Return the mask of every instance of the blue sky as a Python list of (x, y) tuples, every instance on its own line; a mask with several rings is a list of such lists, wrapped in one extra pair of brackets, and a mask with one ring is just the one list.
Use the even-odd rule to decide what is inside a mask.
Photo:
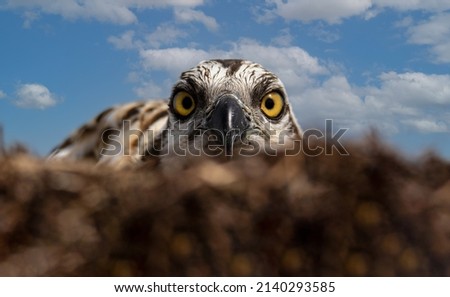
[(204, 59), (215, 58), (244, 58), (258, 62), (277, 74), (285, 84), (297, 118), (304, 129), (323, 126), (325, 119), (334, 119), (335, 128), (348, 128), (347, 137), (361, 137), (371, 127), (377, 128), (385, 140), (412, 156), (431, 148), (450, 159), (450, 0), (305, 0), (229, 1), (207, 0), (0, 0), (0, 120), (7, 144), (18, 142), (26, 144), (36, 153), (44, 155), (77, 127), (110, 105), (140, 99), (167, 98), (179, 73)]

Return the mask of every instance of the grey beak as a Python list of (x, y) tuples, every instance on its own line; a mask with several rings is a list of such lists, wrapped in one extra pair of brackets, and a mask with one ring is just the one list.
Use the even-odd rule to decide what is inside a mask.
[(214, 109), (207, 123), (208, 128), (213, 132), (217, 134), (218, 138), (225, 147), (227, 156), (231, 153), (235, 142), (241, 138), (243, 132), (248, 128), (249, 124), (248, 120), (245, 115), (235, 96), (230, 94), (231, 95), (225, 95), (218, 99), (219, 100)]

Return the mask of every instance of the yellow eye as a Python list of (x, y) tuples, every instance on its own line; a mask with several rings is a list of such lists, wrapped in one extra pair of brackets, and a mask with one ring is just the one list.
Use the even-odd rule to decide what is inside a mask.
[(261, 109), (266, 116), (272, 119), (273, 119), (279, 116), (283, 110), (284, 105), (284, 101), (281, 95), (277, 92), (270, 92), (264, 96), (261, 102)]
[(173, 100), (173, 107), (175, 112), (179, 115), (183, 117), (186, 117), (190, 115), (194, 110), (196, 106), (196, 105), (195, 101), (191, 95), (184, 91), (179, 91), (175, 96)]

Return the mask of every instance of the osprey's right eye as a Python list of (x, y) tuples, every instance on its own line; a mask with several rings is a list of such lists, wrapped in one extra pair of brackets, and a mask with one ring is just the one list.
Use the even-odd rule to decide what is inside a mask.
[(196, 103), (193, 97), (188, 93), (184, 91), (180, 91), (174, 96), (173, 101), (173, 108), (176, 113), (180, 116), (182, 117), (186, 117), (190, 115), (194, 110), (196, 106)]
[(266, 116), (271, 119), (274, 119), (278, 117), (282, 112), (285, 104), (283, 99), (279, 92), (274, 91), (265, 95), (262, 100), (261, 105), (261, 109)]

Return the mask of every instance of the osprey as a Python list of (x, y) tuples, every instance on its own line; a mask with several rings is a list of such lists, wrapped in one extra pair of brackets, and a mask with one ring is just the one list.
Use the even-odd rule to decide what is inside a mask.
[(193, 68), (182, 73), (173, 87), (169, 100), (150, 100), (143, 102), (135, 102), (106, 109), (91, 121), (81, 127), (51, 152), (50, 159), (66, 159), (71, 160), (92, 159), (101, 164), (109, 164), (120, 167), (141, 163), (151, 158), (160, 158), (192, 155), (231, 156), (235, 154), (251, 155), (265, 151), (274, 151), (287, 146), (296, 140), (300, 140), (302, 132), (292, 112), (284, 86), (277, 76), (256, 63), (244, 60), (211, 60), (203, 61)]

